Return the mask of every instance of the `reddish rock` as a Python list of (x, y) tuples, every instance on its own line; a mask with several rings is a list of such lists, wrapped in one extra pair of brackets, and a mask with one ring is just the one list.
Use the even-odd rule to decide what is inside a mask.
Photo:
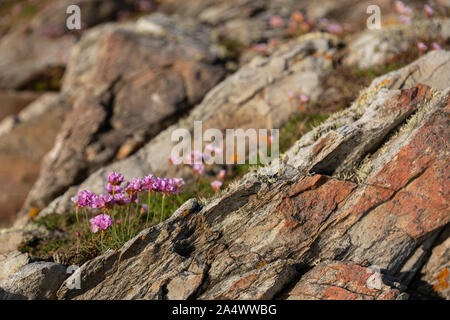
[[(334, 300), (386, 300), (403, 299), (407, 296), (403, 294), (399, 290), (383, 283), (381, 274), (377, 274), (374, 270), (355, 264), (354, 263), (333, 261), (320, 264), (304, 275), (301, 279), (288, 294), (288, 300), (295, 300), (303, 299)], [(374, 281), (370, 281), (373, 277)]]

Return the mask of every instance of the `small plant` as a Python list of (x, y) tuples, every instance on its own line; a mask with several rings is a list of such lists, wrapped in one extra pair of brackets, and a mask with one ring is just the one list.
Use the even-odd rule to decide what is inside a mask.
[[(134, 178), (129, 182), (125, 182), (124, 175), (113, 172), (108, 177), (108, 182), (105, 188), (108, 194), (96, 194), (86, 190), (79, 191), (78, 196), (71, 198), (76, 207), (75, 216), (77, 228), (76, 233), (81, 237), (91, 233), (91, 237), (87, 237), (91, 242), (93, 237), (97, 240), (97, 251), (103, 252), (110, 247), (117, 247), (133, 237), (143, 228), (167, 218), (167, 212), (164, 212), (166, 200), (174, 195), (178, 195), (184, 184), (183, 179), (160, 178), (149, 175), (142, 179)], [(89, 219), (89, 214), (100, 209), (101, 213)], [(156, 205), (156, 201), (162, 201), (160, 206)]]

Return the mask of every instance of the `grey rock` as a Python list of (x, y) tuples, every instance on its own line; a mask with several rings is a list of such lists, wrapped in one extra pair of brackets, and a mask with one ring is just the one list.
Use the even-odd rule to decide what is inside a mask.
[(56, 291), (68, 275), (66, 272), (66, 267), (55, 263), (45, 262), (36, 262), (23, 266), (20, 271), (10, 276), (4, 281), (0, 282), (0, 287), (5, 291), (1, 294), (0, 299), (5, 300), (42, 300), (55, 299), (55, 295)]

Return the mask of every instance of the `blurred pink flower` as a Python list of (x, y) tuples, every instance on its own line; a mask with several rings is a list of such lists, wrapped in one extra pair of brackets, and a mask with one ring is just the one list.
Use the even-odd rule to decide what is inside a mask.
[(291, 19), (296, 22), (299, 23), (304, 22), (305, 18), (303, 14), (301, 12), (297, 11), (296, 11), (291, 14)]
[(226, 175), (226, 171), (227, 170), (223, 169), (218, 173), (218, 178), (222, 180), (224, 180)]
[(275, 28), (283, 27), (284, 25), (285, 24), (283, 19), (279, 16), (272, 16), (270, 20), (270, 25)]
[(211, 182), (211, 186), (213, 189), (213, 190), (217, 192), (219, 189), (220, 191), (221, 185), (222, 187), (222, 182), (218, 180), (214, 180), (216, 181)]
[(412, 9), (406, 5), (401, 1), (395, 1), (394, 4), (394, 8), (396, 12), (402, 15), (408, 15), (408, 16), (412, 14)]
[(434, 16), (434, 11), (430, 5), (426, 4), (424, 6), (424, 11), (427, 17), (431, 17)]
[(300, 97), (300, 101), (303, 103), (307, 103), (305, 102), (309, 101), (309, 97), (307, 95), (301, 94)]
[(443, 49), (435, 42), (433, 42), (432, 45), (432, 47), (434, 51), (439, 51)]
[(289, 91), (288, 94), (289, 99), (291, 100), (295, 98), (296, 96), (294, 92), (293, 91)]
[(335, 23), (333, 24), (328, 25), (327, 30), (329, 33), (338, 34), (342, 34), (343, 32), (343, 28), (338, 24)]
[(205, 168), (205, 166), (201, 163), (199, 164), (195, 164), (192, 166), (194, 173), (199, 174), (197, 175), (201, 175), (204, 172)]
[(400, 16), (400, 22), (405, 25), (407, 25), (411, 23), (411, 18), (407, 16), (402, 16), (404, 15)]
[(418, 48), (421, 53), (425, 52), (428, 48), (423, 42), (419, 42), (417, 45)]

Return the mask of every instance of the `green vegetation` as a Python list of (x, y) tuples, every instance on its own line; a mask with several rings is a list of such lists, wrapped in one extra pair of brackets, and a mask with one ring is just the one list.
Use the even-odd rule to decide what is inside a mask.
[(306, 133), (316, 126), (320, 124), (327, 119), (327, 115), (319, 113), (315, 113), (307, 114), (309, 113), (300, 112), (288, 121), (284, 127), (280, 131), (280, 153), (284, 153), (299, 139)]

